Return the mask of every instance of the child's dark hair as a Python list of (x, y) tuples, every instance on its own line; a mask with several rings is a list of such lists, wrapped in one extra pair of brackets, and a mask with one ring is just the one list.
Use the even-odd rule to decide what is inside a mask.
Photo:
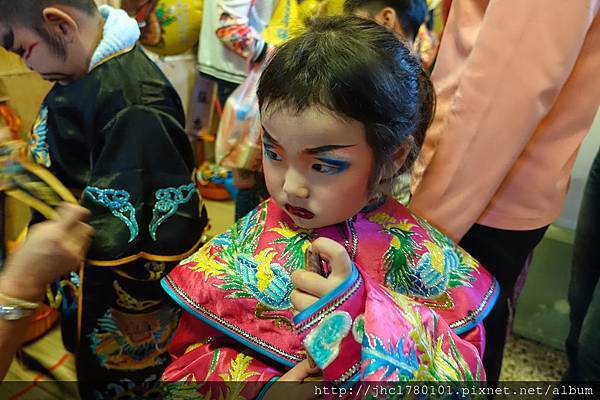
[(359, 10), (365, 10), (372, 17), (385, 7), (390, 7), (394, 9), (399, 20), (403, 31), (411, 41), (415, 39), (420, 27), (426, 20), (428, 9), (426, 0), (346, 0), (344, 7), (345, 13), (353, 13)]
[(54, 6), (67, 6), (84, 12), (91, 15), (97, 12), (97, 7), (94, 0), (0, 0), (0, 23), (12, 26), (28, 27), (36, 32), (49, 44), (52, 49), (58, 56), (65, 57), (65, 53), (64, 44), (55, 37), (45, 28), (43, 17), (43, 9)]
[[(317, 18), (304, 34), (285, 43), (270, 60), (261, 78), (257, 92), (261, 113), (269, 113), (283, 108), (299, 113), (310, 107), (316, 107), (339, 118), (360, 121), (365, 127), (367, 140), (374, 154), (375, 166), (369, 186), (374, 191), (379, 179), (409, 170), (415, 161), (432, 118), (435, 106), (435, 96), (432, 84), (427, 74), (408, 48), (389, 31), (372, 21), (352, 16)], [(410, 152), (403, 166), (398, 171), (394, 163), (394, 154), (403, 146), (410, 146)]]

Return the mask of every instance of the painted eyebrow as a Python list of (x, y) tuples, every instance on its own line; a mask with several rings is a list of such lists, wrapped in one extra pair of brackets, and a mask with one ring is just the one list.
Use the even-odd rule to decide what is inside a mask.
[[(321, 146), (313, 148), (305, 149), (304, 152), (308, 154), (316, 154), (327, 153), (336, 150), (355, 146), (353, 143), (348, 145), (329, 145)], [(268, 132), (263, 126), (263, 140), (275, 146), (281, 146)]]
[(348, 162), (348, 161), (343, 160), (333, 159), (326, 157), (315, 157), (317, 160), (337, 166), (350, 164)]
[(269, 144), (271, 144), (275, 146), (280, 146), (278, 142), (273, 138), (263, 126), (263, 141), (269, 142)]
[(308, 154), (318, 154), (331, 152), (335, 150), (347, 148), (355, 146), (356, 145), (350, 144), (352, 145), (329, 145), (321, 146), (313, 148), (305, 149), (304, 152)]
[(14, 34), (11, 28), (2, 36), (2, 47), (9, 51), (13, 48), (14, 44)]

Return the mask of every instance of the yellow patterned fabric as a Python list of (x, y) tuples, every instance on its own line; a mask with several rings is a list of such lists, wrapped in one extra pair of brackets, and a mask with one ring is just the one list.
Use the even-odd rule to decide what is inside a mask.
[(267, 27), (261, 34), (264, 40), (271, 45), (275, 46), (279, 46), (289, 39), (302, 33), (304, 29), (304, 25), (300, 17), (298, 2), (297, 0), (280, 0), (277, 5), (273, 13), (273, 15)]
[(345, 0), (326, 0), (326, 3), (325, 8), (326, 6), (325, 12), (327, 16), (338, 15), (343, 15), (344, 13), (344, 8)]

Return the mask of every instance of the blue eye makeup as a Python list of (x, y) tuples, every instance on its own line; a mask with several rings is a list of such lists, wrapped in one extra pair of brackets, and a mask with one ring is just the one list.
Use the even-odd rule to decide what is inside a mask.
[(275, 146), (265, 141), (263, 141), (263, 152), (265, 156), (268, 159), (274, 161), (280, 161), (281, 157), (273, 150), (275, 150)]
[(352, 165), (348, 162), (343, 160), (326, 158), (320, 157), (315, 158), (325, 164), (313, 164), (312, 169), (318, 172), (330, 175), (335, 175), (341, 173), (345, 171)]

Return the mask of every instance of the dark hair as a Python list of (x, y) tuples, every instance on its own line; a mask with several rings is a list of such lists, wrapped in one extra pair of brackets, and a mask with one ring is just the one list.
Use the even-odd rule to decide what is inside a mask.
[(50, 46), (54, 53), (63, 58), (66, 57), (64, 43), (47, 29), (44, 23), (43, 16), (43, 10), (48, 7), (57, 6), (67, 6), (84, 12), (91, 15), (97, 12), (97, 7), (94, 0), (0, 0), (0, 23), (25, 27), (29, 27), (40, 35)]
[[(390, 176), (395, 173), (408, 171), (415, 161), (432, 118), (435, 106), (435, 96), (432, 84), (427, 74), (408, 48), (389, 31), (372, 21), (352, 16), (316, 18), (305, 33), (287, 42), (275, 53), (262, 74), (257, 92), (261, 114), (283, 108), (299, 113), (310, 107), (316, 107), (339, 118), (356, 120), (364, 125), (368, 142), (374, 154), (375, 166), (370, 183), (371, 191), (378, 184), (376, 180), (383, 175)], [(410, 153), (399, 172), (394, 168), (393, 155), (402, 145), (410, 145)]]
[(345, 13), (353, 13), (359, 10), (365, 10), (372, 17), (385, 7), (390, 7), (394, 9), (399, 20), (403, 31), (411, 40), (415, 39), (420, 26), (425, 22), (428, 11), (426, 0), (346, 0), (344, 7)]

